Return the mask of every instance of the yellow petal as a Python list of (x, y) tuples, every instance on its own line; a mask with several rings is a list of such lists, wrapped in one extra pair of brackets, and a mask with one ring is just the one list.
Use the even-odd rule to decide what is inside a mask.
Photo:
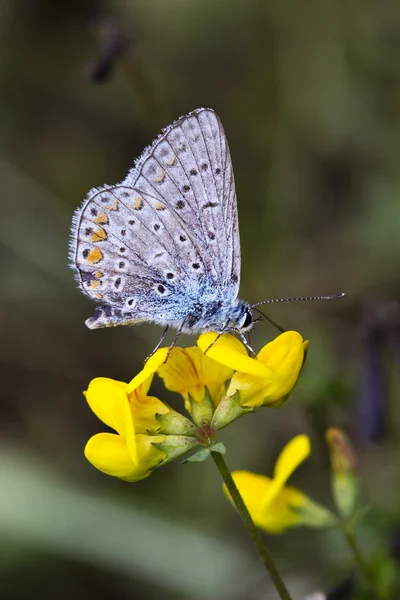
[(288, 442), (280, 454), (276, 462), (274, 472), (274, 479), (280, 479), (286, 481), (298, 466), (310, 455), (311, 449), (310, 441), (308, 436), (304, 434), (300, 434)]
[(106, 378), (96, 378), (90, 382), (89, 387), (85, 395), (90, 407), (99, 419), (119, 433), (125, 441), (132, 461), (137, 464), (137, 452), (136, 448), (134, 418), (126, 392), (126, 384)]
[(155, 448), (151, 442), (160, 442), (165, 438), (162, 436), (137, 436), (138, 455), (139, 459), (136, 465), (131, 461), (127, 446), (122, 437), (115, 434), (105, 433), (100, 433), (90, 438), (85, 448), (85, 455), (91, 464), (104, 473), (132, 482), (138, 481), (149, 476), (154, 468), (165, 458), (165, 453)]
[(226, 394), (231, 397), (238, 390), (242, 406), (251, 407), (256, 407), (264, 405), (275, 404), (287, 398), (297, 381), (303, 364), (305, 344), (299, 333), (290, 331), (282, 334), (263, 348), (257, 356), (256, 362), (271, 370), (272, 376), (267, 378), (255, 377), (247, 373), (239, 372), (235, 373)]
[(309, 455), (311, 450), (309, 437), (303, 434), (295, 437), (286, 445), (280, 454), (276, 462), (274, 472), (274, 476), (272, 483), (269, 487), (262, 500), (263, 505), (266, 510), (283, 487), (290, 476)]
[(165, 361), (169, 348), (160, 348), (149, 358), (145, 364), (144, 368), (135, 376), (127, 386), (127, 393), (129, 394), (143, 384), (147, 385), (147, 391), (149, 386), (151, 382), (151, 378), (157, 370), (160, 365)]
[(308, 503), (308, 497), (302, 492), (296, 488), (287, 486), (280, 490), (264, 513), (263, 522), (259, 525), (266, 531), (276, 534), (283, 533), (287, 528), (301, 524), (303, 519), (299, 510)]
[(153, 470), (166, 458), (167, 454), (163, 451), (153, 445), (156, 444), (162, 444), (169, 436), (157, 435), (151, 436), (143, 434), (136, 435), (136, 440), (138, 455), (138, 463), (141, 469), (145, 469), (148, 475)]
[(198, 347), (210, 358), (234, 370), (260, 377), (269, 378), (274, 378), (274, 373), (266, 365), (261, 362), (249, 357), (243, 344), (235, 337), (229, 334), (222, 334), (215, 343), (210, 347), (211, 343), (217, 338), (218, 334), (214, 332), (203, 333), (198, 339), (197, 342)]
[(165, 387), (169, 390), (179, 393), (187, 400), (189, 392), (196, 400), (201, 400), (204, 395), (204, 383), (200, 380), (198, 372), (197, 365), (200, 361), (201, 350), (194, 348), (186, 349), (174, 347), (172, 350), (168, 359), (167, 363), (160, 365), (157, 372), (159, 376), (163, 379)]
[(218, 404), (224, 392), (224, 383), (233, 376), (233, 370), (221, 365), (207, 356), (197, 347), (185, 348), (173, 348), (166, 364), (160, 365), (158, 372), (159, 376), (164, 380), (165, 387), (170, 390), (180, 393), (187, 402), (189, 395), (196, 401), (203, 401), (206, 386), (209, 390), (214, 406)]
[(144, 395), (140, 385), (140, 387), (129, 395), (129, 402), (132, 414), (136, 434), (141, 434), (150, 431), (156, 431), (161, 427), (155, 417), (156, 414), (164, 414), (170, 412), (170, 410), (162, 401), (155, 397)]
[(272, 402), (276, 401), (274, 394), (276, 379), (256, 377), (240, 372), (234, 374), (231, 380), (226, 393), (227, 397), (231, 397), (237, 392), (239, 392), (240, 404), (244, 407), (255, 408), (269, 403), (269, 399), (272, 398)]
[(291, 391), (297, 381), (304, 359), (305, 343), (302, 337), (298, 332), (293, 331), (289, 331), (282, 334), (268, 344), (264, 346), (258, 354), (257, 359), (272, 369), (278, 374), (280, 383), (281, 391), (276, 390), (276, 395), (282, 397)]
[(121, 437), (125, 438), (125, 441), (127, 446), (128, 452), (133, 463), (136, 467), (138, 464), (138, 453), (136, 441), (135, 415), (131, 408), (128, 396), (125, 396), (125, 402), (123, 408), (123, 429), (121, 432)]
[[(234, 480), (256, 526), (270, 533), (281, 533), (289, 527), (298, 524), (301, 520), (299, 515), (295, 509), (300, 507), (307, 502), (307, 497), (300, 491), (294, 488), (286, 488), (282, 489), (269, 506), (265, 508), (262, 501), (263, 497), (267, 494), (272, 484), (271, 479), (265, 476), (245, 471), (235, 471), (232, 474)], [(232, 501), (225, 487), (225, 495)]]
[(126, 384), (122, 382), (100, 377), (92, 380), (89, 385), (88, 390), (84, 393), (87, 401), (91, 409), (101, 421), (120, 434), (124, 428), (123, 422), (125, 406), (127, 402), (126, 390)]
[(129, 481), (136, 481), (145, 477), (148, 475), (147, 470), (135, 465), (132, 461), (125, 442), (119, 435), (108, 433), (99, 433), (88, 440), (85, 449), (85, 455), (91, 464), (104, 473)]

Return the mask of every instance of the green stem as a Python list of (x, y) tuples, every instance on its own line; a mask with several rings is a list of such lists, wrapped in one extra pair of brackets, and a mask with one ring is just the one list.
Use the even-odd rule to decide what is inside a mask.
[(259, 555), (264, 565), (272, 580), (274, 586), (281, 600), (292, 600), (290, 595), (269, 553), (266, 548), (260, 533), (256, 527), (245, 504), (233, 479), (230, 471), (222, 455), (216, 452), (211, 452), (212, 457), (235, 505), (239, 513), (241, 518), (254, 542)]
[(364, 558), (361, 552), (356, 539), (354, 532), (349, 529), (346, 525), (341, 527), (345, 537), (353, 556), (355, 564), (361, 573), (368, 584), (375, 600), (382, 600), (382, 596), (379, 591), (376, 587), (375, 581), (368, 564)]

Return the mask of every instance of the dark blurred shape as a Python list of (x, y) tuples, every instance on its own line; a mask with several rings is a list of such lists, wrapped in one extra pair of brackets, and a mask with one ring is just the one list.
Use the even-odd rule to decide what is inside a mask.
[(353, 597), (354, 587), (354, 577), (350, 576), (333, 589), (327, 592), (321, 592), (319, 591), (309, 595), (304, 600), (349, 600)]
[[(138, 583), (132, 584), (128, 587), (125, 579), (111, 571), (98, 569), (89, 563), (84, 563), (39, 552), (32, 554), (25, 550), (25, 561), (21, 565), (17, 562), (15, 568), (11, 567), (6, 577), (2, 582), (2, 597), (8, 600), (26, 600), (30, 595), (45, 600), (55, 598), (62, 600), (68, 600), (72, 598), (79, 600), (133, 600), (146, 598), (153, 593), (158, 593), (157, 587), (154, 591), (151, 586), (145, 587)], [(43, 571), (47, 573), (43, 578)]]
[(154, 86), (141, 62), (137, 57), (133, 40), (137, 41), (130, 28), (128, 36), (126, 30), (118, 19), (109, 16), (98, 19), (95, 24), (99, 35), (99, 44), (97, 57), (89, 67), (89, 77), (92, 82), (97, 83), (108, 82), (119, 60), (132, 86), (134, 93), (138, 95), (151, 120), (165, 125), (168, 119), (156, 97)]
[(119, 58), (125, 53), (128, 43), (127, 37), (120, 23), (114, 19), (108, 17), (100, 20), (97, 26), (99, 33), (99, 41), (98, 56), (90, 66), (89, 71), (90, 78), (93, 82), (98, 83), (106, 81), (111, 74)]
[(350, 599), (353, 591), (354, 584), (354, 580), (353, 576), (346, 579), (336, 587), (327, 593), (327, 600), (346, 600)]
[(385, 343), (385, 336), (384, 332), (380, 326), (372, 325), (366, 332), (364, 340), (363, 351), (363, 359), (361, 382), (361, 389), (359, 403), (359, 412), (361, 429), (363, 434), (368, 440), (376, 442), (382, 440), (386, 433), (387, 427), (386, 418), (387, 392), (386, 377), (383, 358), (383, 350)]
[(399, 311), (398, 302), (381, 302), (369, 309), (365, 322), (365, 329), (362, 352), (362, 365), (361, 386), (359, 398), (359, 415), (361, 430), (364, 436), (369, 440), (374, 442), (381, 441), (387, 433), (387, 418), (388, 380), (385, 361), (385, 353), (388, 347), (389, 338), (399, 318)]
[(394, 529), (393, 536), (392, 540), (393, 539), (391, 547), (393, 556), (399, 563), (400, 561), (400, 528)]

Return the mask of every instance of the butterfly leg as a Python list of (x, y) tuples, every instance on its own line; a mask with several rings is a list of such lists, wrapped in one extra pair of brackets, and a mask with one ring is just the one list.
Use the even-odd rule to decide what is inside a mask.
[(227, 332), (231, 330), (229, 327), (229, 330), (226, 323), (218, 333), (217, 337), (213, 340), (207, 348), (204, 353), (205, 354), (211, 349), (221, 336), (222, 334)]
[(145, 365), (151, 356), (152, 357), (158, 349), (159, 349), (165, 338), (169, 328), (169, 326), (167, 325), (164, 330), (159, 341), (151, 353), (147, 357), (144, 362)]
[(184, 327), (185, 323), (185, 318), (177, 330), (173, 339), (168, 349), (166, 357), (163, 364), (166, 364), (167, 361), (171, 352), (177, 341)]
[(246, 348), (250, 353), (251, 355), (255, 356), (256, 354), (255, 352), (250, 345), (250, 344), (247, 340), (245, 334), (239, 329), (237, 329), (235, 330), (241, 339)]

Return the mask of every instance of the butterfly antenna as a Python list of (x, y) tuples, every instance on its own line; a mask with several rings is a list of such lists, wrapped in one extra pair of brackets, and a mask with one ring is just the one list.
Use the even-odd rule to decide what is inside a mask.
[[(276, 328), (282, 333), (284, 333), (286, 330), (280, 326), (270, 318), (264, 313), (257, 308), (255, 307), (251, 307), (253, 308), (266, 320), (272, 325)], [(262, 318), (260, 317), (259, 317), (253, 321), (255, 322), (260, 319)]]
[(252, 305), (251, 308), (255, 308), (260, 305), (271, 303), (285, 302), (294, 301), (299, 301), (322, 300), (329, 300), (338, 299), (346, 296), (346, 293), (340, 293), (338, 294), (322, 296), (302, 297), (272, 299), (259, 302)]

